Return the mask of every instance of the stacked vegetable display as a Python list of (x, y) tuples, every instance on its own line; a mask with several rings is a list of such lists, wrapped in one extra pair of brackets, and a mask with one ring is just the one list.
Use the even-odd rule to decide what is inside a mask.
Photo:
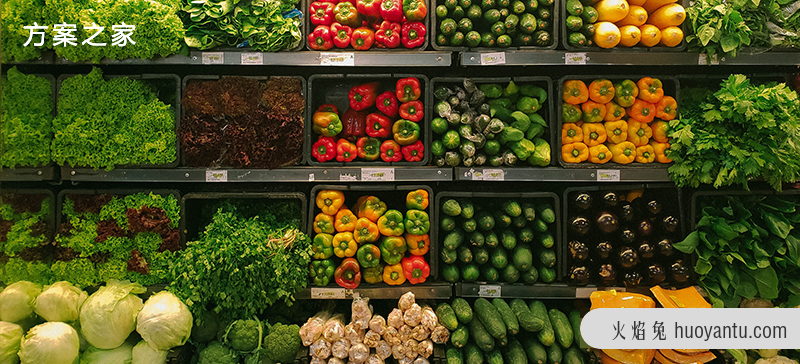
[[(316, 215), (313, 224), (315, 235), (312, 246), (314, 259), (309, 268), (310, 277), (316, 286), (325, 286), (335, 281), (339, 286), (350, 289), (358, 287), (362, 280), (369, 284), (385, 283), (391, 285), (400, 285), (407, 281), (411, 284), (424, 283), (430, 274), (430, 268), (424, 257), (430, 249), (430, 219), (426, 210), (429, 204), (429, 194), (425, 189), (410, 191), (405, 198), (405, 213), (395, 209), (388, 209), (387, 203), (374, 196), (363, 195), (356, 200), (351, 211), (345, 206), (345, 193), (337, 190), (322, 190), (317, 193), (315, 201), (320, 213)], [(337, 265), (333, 256), (341, 260)]]
[(503, 198), (499, 196), (491, 198), (444, 198), (441, 206), (440, 235), (442, 270), (442, 277), (449, 282), (471, 282), (478, 281), (515, 283), (520, 281), (530, 285), (538, 281), (549, 283), (556, 279), (557, 256), (554, 249), (556, 214), (551, 204), (552, 198)]
[(183, 91), (182, 104), (184, 111), (179, 132), (185, 165), (195, 167), (207, 167), (228, 166), (238, 168), (267, 168), (271, 169), (298, 163), (302, 158), (305, 100), (302, 79), (294, 77), (275, 77), (265, 80), (241, 77), (225, 77), (218, 80), (190, 80)]
[(50, 160), (50, 146), (52, 138), (52, 120), (53, 98), (50, 80), (32, 75), (26, 75), (18, 71), (16, 67), (11, 67), (2, 81), (2, 115), (0, 121), (0, 166), (13, 168), (18, 167), (32, 167), (49, 164)]
[(318, 162), (336, 161), (346, 163), (356, 161), (375, 161), (379, 159), (386, 163), (399, 162), (423, 162), (425, 148), (421, 136), (424, 123), (425, 106), (421, 100), (423, 89), (418, 78), (414, 77), (398, 79), (392, 88), (379, 94), (387, 86), (378, 81), (352, 86), (348, 93), (348, 108), (340, 115), (338, 106), (331, 104), (321, 104), (313, 115), (313, 132), (317, 139), (312, 146), (312, 157)]
[(579, 0), (567, 0), (565, 4), (567, 15), (565, 22), (568, 37), (566, 44), (576, 48), (594, 46), (605, 48), (642, 46), (643, 47), (677, 47), (682, 43), (684, 36), (681, 26), (686, 18), (686, 10), (675, 0), (603, 0), (599, 1)]
[[(112, 78), (106, 82), (100, 68), (94, 68), (88, 75), (77, 75), (63, 80), (59, 91), (58, 114), (53, 122), (52, 159), (60, 165), (68, 164), (74, 167), (104, 168), (110, 170), (120, 165), (161, 165), (176, 161), (177, 155), (174, 108), (160, 100), (150, 84), (129, 78)], [(87, 115), (93, 116), (91, 121), (86, 120)]]
[(595, 164), (604, 164), (612, 161), (619, 164), (630, 164), (635, 161), (640, 164), (673, 162), (667, 155), (670, 147), (670, 139), (668, 135), (668, 121), (675, 119), (677, 115), (677, 101), (671, 96), (665, 95), (664, 84), (657, 78), (644, 77), (637, 82), (627, 79), (614, 83), (607, 79), (596, 79), (587, 86), (582, 80), (567, 80), (563, 82), (561, 149), (561, 161), (566, 164), (576, 164), (584, 162)]
[(494, 364), (511, 363), (532, 363), (536, 364), (553, 363), (580, 364), (585, 362), (583, 347), (587, 349), (580, 335), (581, 315), (576, 309), (567, 313), (558, 308), (547, 308), (542, 301), (534, 300), (527, 303), (521, 299), (515, 299), (508, 302), (500, 297), (490, 301), (484, 298), (477, 298), (471, 306), (464, 298), (455, 298), (450, 305), (443, 303), (437, 307), (436, 312), (440, 323), (452, 331), (450, 338), (451, 343), (446, 353), (448, 363), (476, 364), (486, 362)]
[(438, 166), (507, 166), (520, 165), (549, 166), (551, 159), (548, 126), (547, 92), (544, 88), (528, 83), (519, 86), (512, 80), (504, 87), (497, 83), (477, 83), (470, 79), (464, 79), (463, 84), (455, 85), (440, 81), (448, 85), (437, 85), (433, 95), (438, 101), (434, 111), (437, 117), (431, 121), (431, 127), (434, 133), (440, 136), (431, 144), (431, 152), (434, 157), (434, 164)]
[(501, 48), (534, 46), (541, 47), (547, 47), (553, 44), (554, 24), (554, 0), (548, 0), (484, 0), (480, 1), (464, 0), (443, 0), (436, 8), (437, 27), (439, 31), (435, 41), (438, 46), (458, 46), (489, 48), (497, 47)]
[(592, 283), (602, 286), (612, 286), (622, 283), (627, 287), (671, 283), (679, 286), (689, 284), (691, 262), (672, 245), (682, 237), (678, 195), (674, 189), (650, 188), (645, 190), (601, 191), (569, 191), (566, 195), (568, 202), (567, 239), (568, 243), (569, 279), (572, 284), (581, 285)]
[[(0, 197), (0, 281), (10, 284), (19, 280), (28, 279), (26, 265), (37, 265), (37, 268), (46, 269), (45, 265), (38, 268), (38, 260), (45, 260), (44, 253), (52, 235), (51, 227), (47, 223), (52, 221), (51, 207), (54, 202), (47, 194), (16, 194), (2, 193)], [(24, 268), (23, 272), (17, 272), (18, 268)], [(44, 280), (39, 283), (49, 283)]]
[(108, 363), (165, 364), (169, 350), (186, 344), (193, 326), (193, 319), (186, 305), (173, 294), (165, 291), (150, 296), (145, 302), (138, 296), (146, 292), (144, 286), (126, 281), (112, 280), (91, 295), (65, 281), (61, 281), (45, 287), (26, 281), (21, 281), (4, 288), (0, 296), (0, 358), (5, 363), (40, 364)]
[(308, 13), (310, 22), (315, 28), (308, 35), (308, 45), (310, 49), (323, 51), (335, 48), (351, 48), (355, 50), (368, 50), (373, 47), (384, 49), (391, 49), (401, 47), (409, 49), (420, 47), (425, 44), (427, 29), (424, 21), (427, 15), (427, 5), (425, 0), (358, 0), (337, 2), (324, 0), (311, 1)]

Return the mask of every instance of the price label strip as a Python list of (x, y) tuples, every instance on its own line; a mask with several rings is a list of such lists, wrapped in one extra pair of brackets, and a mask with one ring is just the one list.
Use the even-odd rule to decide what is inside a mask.
[(395, 181), (395, 168), (361, 168), (361, 181)]
[(320, 53), (320, 65), (341, 66), (355, 66), (354, 57), (355, 59), (355, 53)]
[(344, 173), (340, 173), (339, 178), (340, 181), (358, 181), (358, 177), (356, 175), (352, 174)]
[(565, 64), (570, 65), (585, 65), (588, 57), (587, 57), (586, 53), (565, 53)]
[(501, 293), (502, 287), (498, 285), (480, 285), (478, 295), (481, 297), (501, 297)]
[(620, 181), (620, 170), (597, 170), (597, 182), (616, 182)]
[(228, 171), (226, 170), (206, 170), (206, 182), (227, 182), (228, 180)]
[(477, 170), (473, 171), (472, 176), (472, 180), (491, 181), (504, 181), (504, 170), (500, 169), (484, 169), (482, 170)]
[(492, 53), (485, 53), (481, 54), (481, 65), (501, 65), (506, 63), (505, 52), (494, 52)]
[(207, 65), (220, 64), (224, 64), (224, 53), (222, 52), (206, 52), (202, 53), (202, 64)]
[(263, 54), (261, 53), (242, 53), (241, 56), (241, 64), (244, 65), (263, 65), (264, 61), (263, 60)]
[(346, 293), (344, 288), (311, 288), (311, 299), (346, 299)]

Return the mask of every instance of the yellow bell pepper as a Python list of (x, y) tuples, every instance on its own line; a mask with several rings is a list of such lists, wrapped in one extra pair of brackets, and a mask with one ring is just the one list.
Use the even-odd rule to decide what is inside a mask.
[(359, 244), (370, 243), (377, 241), (380, 236), (378, 225), (370, 220), (366, 218), (360, 218), (356, 221), (353, 235), (354, 235), (355, 242)]
[(335, 217), (334, 226), (337, 232), (350, 232), (354, 231), (355, 225), (357, 218), (353, 212), (346, 208), (340, 208)]
[(659, 143), (655, 141), (650, 141), (650, 145), (653, 149), (655, 154), (655, 158), (656, 162), (661, 163), (671, 163), (672, 160), (666, 156), (667, 151), (670, 147), (670, 143)]
[(655, 141), (661, 143), (665, 143), (669, 142), (668, 132), (669, 130), (669, 126), (667, 122), (661, 120), (657, 120), (650, 124), (652, 132), (652, 136)]
[(409, 192), (406, 197), (406, 208), (409, 209), (425, 210), (428, 206), (429, 202), (429, 195), (427, 191), (423, 189), (413, 191)]
[(590, 298), (591, 306), (590, 310), (601, 308), (655, 308), (655, 301), (651, 298), (640, 294), (623, 292), (618, 292), (614, 290), (607, 291), (596, 291), (591, 293)]
[(583, 142), (584, 135), (582, 130), (580, 126), (574, 123), (564, 123), (562, 127), (562, 144), (569, 144), (577, 142)]
[(609, 150), (605, 145), (600, 144), (600, 145), (593, 146), (589, 148), (589, 155), (590, 153), (589, 162), (596, 164), (604, 164), (612, 160), (612, 154)]
[(589, 157), (589, 153), (588, 146), (580, 141), (575, 143), (567, 144), (562, 145), (562, 159), (567, 163), (580, 163), (586, 161)]
[(626, 115), (626, 111), (623, 107), (613, 101), (606, 104), (606, 113), (604, 121), (615, 121), (623, 119)]
[(647, 145), (652, 134), (652, 130), (648, 124), (637, 121), (633, 119), (628, 119), (628, 141), (632, 143), (637, 147)]
[(649, 145), (643, 145), (645, 146), (640, 146), (636, 148), (636, 156), (635, 161), (641, 163), (652, 163), (656, 157), (655, 152), (653, 147)]
[(630, 142), (626, 141), (621, 143), (615, 144), (611, 144), (607, 146), (613, 155), (612, 159), (615, 163), (624, 164), (628, 164), (632, 163), (635, 159), (636, 155), (636, 146)]
[(342, 232), (336, 234), (333, 239), (334, 253), (337, 257), (341, 258), (352, 257), (357, 253), (358, 245), (354, 239), (353, 233), (349, 232)]
[(597, 123), (584, 123), (581, 128), (583, 132), (584, 138), (584, 143), (589, 147), (591, 147), (602, 144), (607, 140), (606, 130), (603, 124)]
[(343, 192), (334, 190), (323, 190), (318, 193), (315, 200), (318, 208), (324, 213), (330, 215), (336, 215), (339, 209), (344, 203), (344, 196)]
[(334, 217), (330, 215), (324, 213), (320, 213), (315, 216), (313, 227), (314, 232), (318, 234), (320, 233), (333, 234), (334, 232)]
[(403, 270), (402, 266), (399, 262), (398, 264), (390, 265), (385, 266), (383, 272), (383, 278), (384, 282), (390, 285), (398, 285), (403, 284), (406, 280)]
[(618, 121), (608, 121), (604, 123), (605, 128), (607, 136), (607, 139), (610, 143), (617, 144), (627, 140), (628, 136), (628, 123), (622, 119)]

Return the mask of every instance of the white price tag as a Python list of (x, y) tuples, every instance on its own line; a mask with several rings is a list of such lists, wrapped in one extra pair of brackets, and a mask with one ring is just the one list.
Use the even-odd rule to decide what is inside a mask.
[(499, 65), (507, 63), (505, 57), (505, 52), (494, 52), (492, 53), (485, 53), (481, 54), (481, 65)]
[(315, 174), (313, 173), (309, 173), (308, 177), (308, 181), (311, 182), (315, 181)]
[(597, 181), (602, 182), (616, 182), (620, 181), (620, 170), (597, 170)]
[(356, 175), (352, 174), (344, 173), (340, 173), (339, 177), (339, 181), (357, 181), (358, 179)]
[(587, 58), (586, 53), (565, 53), (565, 64), (570, 65), (574, 64), (579, 65), (585, 65), (587, 60)]
[(361, 168), (361, 181), (395, 181), (395, 168)]
[(244, 65), (263, 65), (263, 54), (261, 53), (242, 53), (241, 56), (241, 64)]
[(224, 53), (222, 52), (203, 52), (202, 55), (202, 64), (206, 65), (213, 64), (224, 64)]
[(502, 287), (498, 285), (480, 285), (478, 295), (481, 297), (501, 297), (501, 291)]
[(576, 288), (575, 298), (582, 298), (580, 299), (590, 298), (591, 293), (597, 291), (597, 288), (587, 287), (580, 287)]
[(355, 53), (320, 53), (320, 65), (345, 66), (355, 66), (354, 61)]
[(311, 288), (311, 299), (345, 299), (346, 297), (345, 288)]
[(708, 58), (706, 54), (699, 54), (698, 61), (698, 65), (719, 65), (719, 60), (717, 55), (716, 54), (711, 57), (711, 60), (709, 64), (708, 59)]
[(472, 176), (472, 180), (495, 181), (504, 181), (504, 170), (500, 169), (484, 169), (482, 170), (475, 170)]
[(228, 171), (226, 170), (206, 170), (206, 182), (227, 182), (228, 180)]

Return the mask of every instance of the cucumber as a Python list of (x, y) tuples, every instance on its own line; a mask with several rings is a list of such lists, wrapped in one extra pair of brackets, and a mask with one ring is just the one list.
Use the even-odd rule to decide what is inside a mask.
[(476, 315), (490, 335), (496, 339), (504, 339), (507, 333), (507, 329), (499, 312), (489, 301), (484, 298), (478, 298), (474, 304)]
[(502, 319), (505, 324), (508, 331), (511, 335), (516, 335), (519, 331), (520, 326), (516, 316), (509, 306), (506, 301), (500, 298), (494, 298), (492, 301), (493, 306), (495, 307), (500, 314)]
[(572, 346), (563, 353), (563, 364), (584, 364), (583, 356), (577, 346)]
[(548, 312), (550, 318), (551, 324), (553, 328), (558, 342), (562, 348), (568, 348), (572, 345), (574, 338), (571, 326), (568, 318), (563, 312), (557, 309), (550, 309)]
[(525, 245), (519, 245), (512, 253), (512, 258), (513, 264), (520, 272), (525, 272), (531, 269), (533, 261), (533, 256), (531, 250)]
[(503, 269), (501, 273), (502, 279), (506, 282), (511, 284), (515, 283), (519, 280), (520, 276), (519, 270), (513, 265), (509, 264)]
[(574, 340), (575, 347), (584, 348), (587, 352), (591, 351), (589, 347), (582, 338), (580, 330), (581, 321), (582, 319), (579, 311), (573, 309), (568, 316), (573, 330)]
[(463, 218), (468, 219), (472, 219), (474, 215), (475, 210), (473, 205), (471, 201), (467, 199), (463, 199), (459, 201), (462, 209), (460, 214)]
[(551, 224), (555, 222), (555, 213), (553, 209), (550, 204), (544, 204), (537, 206), (537, 211), (540, 218), (547, 224)]
[(446, 357), (447, 361), (446, 364), (463, 364), (463, 358), (462, 349), (451, 346), (448, 346), (448, 347), (446, 351)]
[(451, 342), (455, 347), (460, 348), (464, 347), (468, 343), (469, 339), (469, 331), (467, 327), (461, 324), (455, 331), (453, 331), (450, 337)]
[(511, 225), (512, 221), (511, 217), (501, 212), (497, 211), (496, 211), (493, 216), (495, 220), (495, 227), (498, 227), (502, 229), (506, 228)]
[(473, 341), (479, 348), (485, 352), (491, 351), (495, 345), (495, 341), (482, 324), (479, 319), (473, 319), (469, 324), (469, 326), (472, 336)]
[(472, 282), (477, 281), (480, 275), (480, 272), (477, 266), (473, 264), (466, 264), (461, 267), (461, 274), (463, 281), (468, 282)]
[(521, 215), (522, 213), (522, 209), (518, 202), (509, 200), (511, 201), (506, 201), (502, 206), (504, 212), (510, 216), (512, 217), (516, 217)]
[(457, 250), (458, 260), (463, 263), (465, 264), (469, 264), (473, 262), (473, 254), (471, 250), (465, 245), (461, 245)]
[(460, 269), (454, 264), (445, 264), (442, 268), (442, 278), (447, 281), (451, 283), (455, 283), (459, 281), (461, 277)]
[(490, 257), (490, 261), (493, 267), (499, 270), (505, 268), (508, 264), (508, 258), (506, 250), (501, 247), (496, 249), (491, 253)]
[(517, 319), (521, 328), (529, 332), (539, 332), (544, 326), (543, 320), (533, 315), (529, 308), (522, 299), (516, 299), (511, 302), (510, 307)]
[(530, 222), (534, 221), (536, 217), (536, 213), (534, 204), (529, 203), (523, 203), (522, 208), (523, 216)]
[(472, 309), (469, 304), (465, 299), (461, 298), (456, 298), (451, 302), (451, 306), (454, 311), (458, 321), (463, 324), (467, 324), (471, 322), (473, 318), (473, 313)]
[(525, 218), (525, 217), (521, 215), (516, 217), (512, 217), (512, 225), (517, 228), (520, 229), (524, 228), (527, 224), (529, 222)]
[(555, 334), (546, 308), (543, 302), (538, 300), (533, 300), (529, 306), (530, 310), (533, 315), (543, 321), (543, 328), (538, 332), (537, 337), (542, 345), (547, 346), (553, 346), (555, 339)]
[(517, 339), (512, 337), (509, 341), (509, 343), (505, 352), (505, 361), (510, 364), (528, 364), (528, 360), (524, 349), (522, 345)]
[(539, 277), (542, 282), (546, 283), (550, 283), (554, 281), (555, 279), (556, 274), (554, 269), (545, 267), (541, 267), (538, 269), (539, 273)]
[(486, 354), (486, 360), (487, 364), (504, 364), (504, 361), (503, 356), (500, 350), (496, 348), (495, 349), (487, 353)]
[(495, 340), (498, 347), (506, 347), (506, 346), (508, 343), (508, 337), (509, 337), (508, 335), (502, 339)]
[(537, 218), (532, 222), (532, 226), (535, 231), (542, 233), (547, 232), (548, 228), (547, 224), (541, 219)]
[(495, 225), (495, 220), (491, 213), (484, 211), (478, 214), (477, 220), (478, 224), (478, 228), (482, 231), (489, 231), (493, 229)]
[(446, 216), (441, 219), (440, 224), (441, 229), (446, 232), (449, 232), (454, 230), (456, 226), (456, 220), (450, 216)]
[(465, 232), (470, 233), (474, 232), (477, 228), (477, 224), (476, 220), (475, 220), (471, 218), (464, 220), (462, 224), (462, 227)]
[(459, 247), (462, 243), (465, 237), (464, 231), (457, 229), (445, 236), (443, 243), (443, 246), (445, 249), (454, 250)]
[(483, 246), (485, 243), (485, 237), (480, 232), (474, 231), (469, 236), (469, 241), (470, 245), (474, 246), (479, 247)]
[(499, 239), (497, 235), (493, 232), (491, 232), (484, 236), (484, 240), (485, 244), (488, 248), (496, 248), (499, 244)]
[(552, 235), (548, 232), (545, 232), (539, 235), (539, 242), (542, 247), (547, 248), (552, 248), (554, 245), (554, 239)]
[(551, 268), (555, 266), (557, 258), (555, 253), (553, 249), (541, 249), (538, 254), (538, 258), (539, 262), (544, 267)]
[(558, 345), (552, 345), (547, 348), (548, 364), (561, 364), (563, 360), (563, 353), (561, 347)]
[(441, 252), (440, 254), (442, 262), (446, 264), (454, 264), (457, 260), (458, 256), (456, 251), (457, 250), (444, 248)]
[(442, 212), (449, 216), (459, 216), (461, 213), (462, 208), (457, 201), (453, 199), (448, 199), (450, 200), (445, 201), (443, 205), (442, 206)]
[(539, 278), (539, 273), (537, 269), (538, 268), (536, 268), (532, 266), (528, 271), (522, 273), (521, 276), (522, 279), (525, 284), (533, 284), (537, 282)]
[(500, 275), (498, 271), (494, 267), (490, 266), (484, 266), (483, 268), (482, 266), (481, 278), (485, 281), (489, 283), (493, 283), (498, 281), (500, 279)]
[(478, 347), (471, 343), (466, 346), (464, 350), (465, 356), (465, 364), (484, 364), (483, 355)]
[(509, 230), (504, 230), (501, 235), (502, 245), (508, 250), (513, 250), (516, 246), (517, 244), (516, 237), (513, 231)]
[(478, 248), (473, 250), (473, 260), (475, 264), (482, 265), (488, 262), (489, 258), (489, 253), (486, 249), (482, 248)]
[(524, 335), (522, 338), (524, 347), (527, 355), (528, 361), (531, 364), (545, 364), (547, 360), (547, 352), (544, 346), (540, 343), (534, 338), (530, 335)]
[(535, 236), (532, 230), (528, 228), (523, 228), (517, 232), (517, 236), (520, 241), (520, 242), (528, 244), (533, 242)]
[(454, 311), (451, 306), (447, 303), (441, 303), (436, 307), (435, 313), (440, 324), (452, 332), (458, 328), (458, 321)]

